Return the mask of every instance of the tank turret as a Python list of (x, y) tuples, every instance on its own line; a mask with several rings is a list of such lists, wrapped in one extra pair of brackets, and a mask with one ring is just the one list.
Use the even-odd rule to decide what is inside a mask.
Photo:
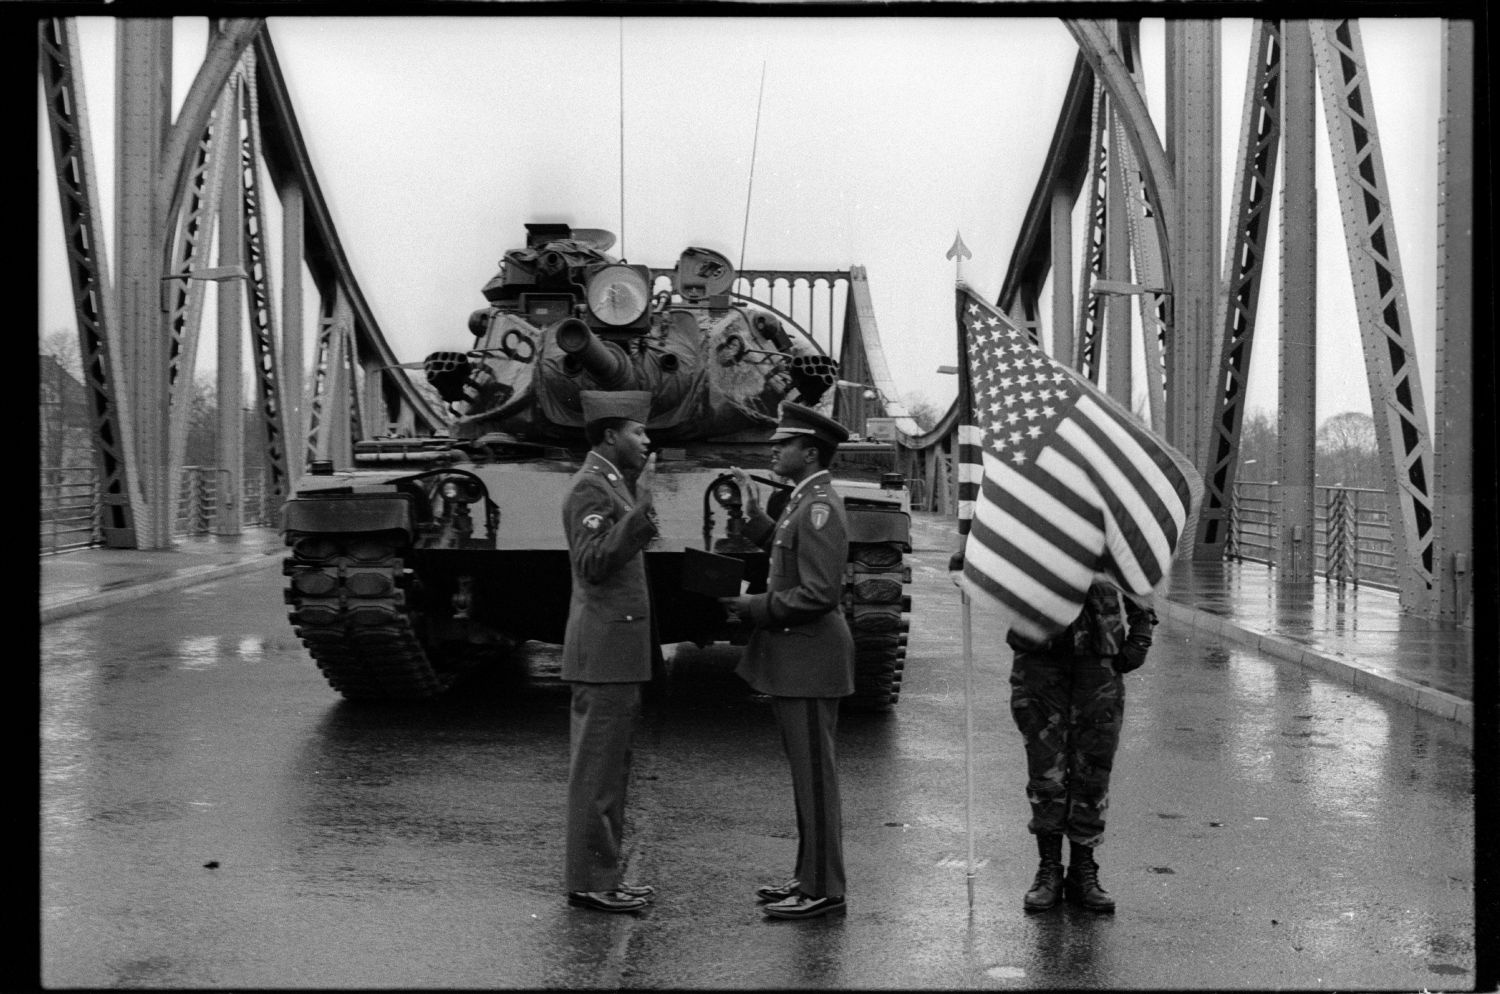
[(425, 365), (428, 380), (454, 409), (456, 438), (472, 439), (495, 433), (545, 442), (575, 442), (582, 434), (580, 391), (640, 389), (653, 393), (651, 435), (676, 443), (770, 430), (782, 398), (814, 404), (836, 380), (834, 363), (799, 329), (787, 326), (770, 310), (730, 294), (736, 273), (726, 257), (710, 249), (693, 247), (683, 251), (668, 285), (647, 267), (627, 263), (607, 254), (615, 239), (609, 232), (557, 224), (528, 224), (527, 245), (504, 253), (499, 273), (482, 288), (489, 305), (472, 314), (468, 326), (476, 338), (461, 368), (450, 351), (431, 354)]

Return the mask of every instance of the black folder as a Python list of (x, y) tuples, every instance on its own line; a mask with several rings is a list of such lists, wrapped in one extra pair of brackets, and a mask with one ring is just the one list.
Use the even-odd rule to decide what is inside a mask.
[(685, 549), (682, 565), (682, 589), (715, 598), (739, 595), (740, 591), (744, 570), (743, 560), (690, 547)]

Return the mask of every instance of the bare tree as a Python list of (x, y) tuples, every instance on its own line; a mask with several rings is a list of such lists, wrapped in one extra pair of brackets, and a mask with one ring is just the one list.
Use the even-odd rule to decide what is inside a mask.
[(82, 376), (82, 364), (77, 334), (69, 329), (59, 328), (43, 335), (40, 342), (40, 354), (52, 356), (64, 370), (74, 377), (81, 380)]
[(1275, 482), (1281, 479), (1279, 437), (1277, 425), (1265, 411), (1256, 411), (1249, 414), (1241, 424), (1239, 449), (1240, 463), (1238, 479), (1248, 482)]
[(919, 392), (909, 392), (903, 398), (903, 403), (908, 413), (925, 432), (931, 430), (941, 418), (944, 412), (940, 410), (929, 400)]
[(1366, 488), (1378, 488), (1383, 485), (1373, 419), (1368, 414), (1350, 411), (1331, 416), (1320, 425), (1316, 438), (1319, 483), (1331, 486)]

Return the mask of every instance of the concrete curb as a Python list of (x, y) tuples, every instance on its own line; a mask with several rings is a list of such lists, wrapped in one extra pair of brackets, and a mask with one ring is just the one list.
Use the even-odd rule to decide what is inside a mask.
[(1264, 654), (1314, 669), (1360, 690), (1374, 693), (1472, 728), (1473, 724), (1473, 703), (1451, 694), (1397, 677), (1370, 672), (1340, 658), (1299, 645), (1284, 638), (1247, 628), (1221, 616), (1163, 598), (1157, 598), (1156, 608), (1161, 618), (1195, 631), (1251, 647)]
[(122, 586), (115, 589), (73, 597), (40, 608), (40, 621), (42, 625), (134, 600), (169, 590), (179, 589), (254, 570), (268, 568), (281, 562), (283, 558), (272, 551), (245, 556), (226, 563), (212, 563), (180, 569), (159, 578)]

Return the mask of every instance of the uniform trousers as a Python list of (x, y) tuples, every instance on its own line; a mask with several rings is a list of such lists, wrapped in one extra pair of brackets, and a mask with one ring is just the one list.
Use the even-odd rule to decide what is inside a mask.
[(798, 850), (794, 875), (803, 894), (814, 897), (845, 897), (845, 872), (842, 845), (841, 803), (836, 765), (835, 734), (840, 702), (838, 698), (793, 698), (772, 696), (771, 701), (791, 770), (799, 836)]
[(1033, 815), (1027, 828), (1035, 835), (1064, 834), (1075, 844), (1092, 847), (1102, 842), (1113, 761), (1118, 747), (1123, 719), (1124, 681), (1111, 664), (1110, 657), (1049, 651), (1015, 652), (1010, 682), (1012, 715), (1025, 741), (1028, 770), (1027, 793)]
[(630, 764), (632, 735), (641, 706), (642, 684), (572, 682), (569, 780), (568, 784), (565, 881), (568, 892), (592, 892), (613, 890), (621, 884), (620, 850)]

